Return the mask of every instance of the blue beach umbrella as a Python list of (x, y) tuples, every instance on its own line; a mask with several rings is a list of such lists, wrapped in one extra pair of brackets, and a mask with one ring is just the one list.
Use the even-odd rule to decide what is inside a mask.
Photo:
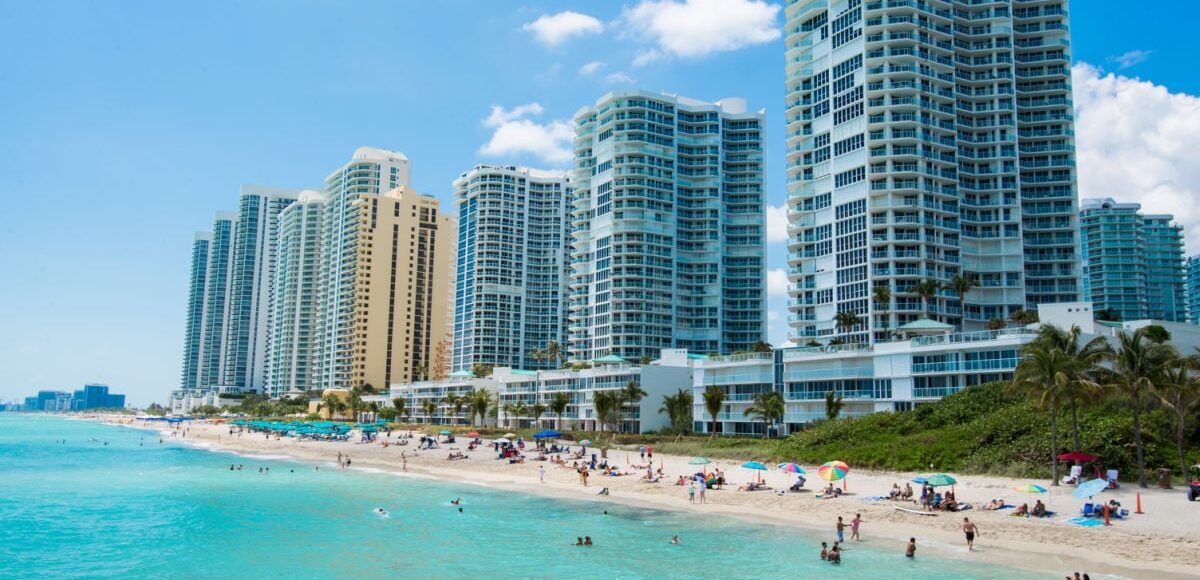
[(1098, 494), (1108, 487), (1108, 482), (1102, 479), (1097, 478), (1088, 481), (1080, 485), (1073, 491), (1073, 495), (1078, 498), (1085, 499), (1089, 499)]
[(533, 435), (534, 439), (553, 438), (557, 438), (562, 436), (561, 432), (554, 430), (544, 430)]

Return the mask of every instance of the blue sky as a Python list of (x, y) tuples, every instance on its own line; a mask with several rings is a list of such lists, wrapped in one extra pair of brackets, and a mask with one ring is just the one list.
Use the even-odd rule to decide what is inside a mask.
[[(5, 200), (0, 244), (0, 400), (24, 396), (39, 388), (76, 388), (85, 381), (106, 381), (141, 405), (164, 397), (178, 382), (191, 233), (209, 228), (214, 211), (236, 209), (238, 187), (245, 182), (292, 188), (313, 187), (362, 144), (404, 151), (414, 162), (414, 187), (449, 202), (450, 183), (457, 174), (480, 162), (518, 163), (538, 167), (562, 167), (563, 125), (579, 107), (614, 89), (636, 87), (707, 99), (744, 95), (752, 108), (767, 110), (769, 201), (783, 205), (783, 48), (777, 33), (783, 17), (776, 4), (750, 0), (633, 0), (608, 3), (223, 1), (211, 2), (1, 2), (0, 18), (0, 192)], [(1172, 2), (1172, 9), (1134, 10), (1112, 0), (1077, 0), (1071, 8), (1075, 58), (1093, 66), (1076, 69), (1077, 86), (1086, 81), (1090, 124), (1098, 128), (1079, 164), (1110, 167), (1141, 154), (1152, 158), (1127, 176), (1096, 172), (1103, 180), (1080, 179), (1084, 195), (1122, 195), (1176, 209), (1197, 193), (1200, 169), (1193, 146), (1200, 127), (1200, 88), (1188, 39), (1199, 10), (1192, 2)], [(1142, 124), (1109, 133), (1105, 128), (1128, 115)], [(779, 344), (787, 335), (783, 324), (773, 320), (770, 339)], [(771, 245), (771, 268), (782, 267), (782, 244)], [(1128, 104), (1144, 100), (1156, 106), (1135, 112)], [(772, 311), (783, 314), (784, 299), (772, 296)], [(1200, 216), (1179, 216), (1190, 232)]]

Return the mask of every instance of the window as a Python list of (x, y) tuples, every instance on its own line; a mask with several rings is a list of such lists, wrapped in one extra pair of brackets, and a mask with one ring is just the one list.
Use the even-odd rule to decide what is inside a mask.
[(866, 171), (865, 167), (860, 167), (839, 173), (835, 177), (835, 187), (842, 187), (865, 180)]
[(835, 142), (833, 149), (835, 157), (864, 147), (865, 139), (862, 133), (836, 143)]

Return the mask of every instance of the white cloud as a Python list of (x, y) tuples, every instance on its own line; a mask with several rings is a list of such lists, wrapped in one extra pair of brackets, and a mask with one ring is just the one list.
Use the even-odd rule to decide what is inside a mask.
[(534, 21), (523, 25), (522, 30), (532, 32), (537, 40), (548, 46), (556, 46), (568, 40), (572, 37), (599, 33), (603, 31), (604, 27), (600, 20), (592, 16), (572, 11), (564, 11), (553, 15), (543, 15)]
[(779, 206), (768, 205), (766, 209), (766, 238), (768, 243), (777, 242), (788, 242), (788, 212), (786, 204)]
[(484, 126), (495, 128), (509, 122), (523, 117), (540, 115), (543, 111), (542, 106), (537, 102), (527, 104), (518, 106), (508, 110), (498, 105), (493, 105), (489, 117), (483, 120)]
[(768, 296), (784, 297), (788, 297), (788, 286), (789, 282), (786, 270), (780, 268), (772, 269), (767, 272), (767, 292)]
[(550, 163), (568, 163), (573, 157), (572, 147), (574, 136), (574, 127), (569, 121), (553, 120), (543, 124), (536, 122), (526, 117), (539, 116), (544, 110), (539, 103), (531, 103), (508, 109), (493, 105), (490, 115), (482, 121), (484, 126), (495, 129), (490, 140), (479, 149), (479, 154), (496, 157), (528, 154)]
[(579, 70), (579, 75), (584, 76), (590, 76), (598, 72), (607, 65), (606, 63), (599, 61), (592, 61), (581, 66)]
[(655, 49), (650, 49), (639, 52), (632, 61), (632, 66), (637, 67), (642, 67), (662, 59), (663, 55), (661, 52)]
[(635, 82), (635, 80), (623, 71), (618, 71), (613, 73), (609, 74), (604, 77), (604, 82), (611, 84), (631, 84)]
[[(716, 52), (736, 50), (746, 46), (776, 41), (781, 35), (777, 17), (781, 6), (760, 0), (643, 0), (636, 5), (623, 11), (622, 20), (633, 33), (654, 42), (664, 54), (688, 58), (700, 57)], [(642, 52), (635, 62), (646, 64), (657, 57)]]
[(1073, 66), (1073, 76), (1080, 197), (1112, 197), (1118, 200), (1141, 203), (1145, 213), (1171, 213), (1184, 228), (1192, 251), (1200, 249), (1195, 242), (1200, 232), (1200, 171), (1200, 98), (1184, 93), (1171, 93), (1164, 87), (1143, 80), (1107, 73), (1085, 62)]
[(767, 312), (767, 317), (768, 321), (772, 322), (777, 321), (781, 319), (781, 315), (777, 309), (772, 309)]
[(1133, 50), (1120, 55), (1109, 57), (1110, 61), (1117, 63), (1120, 69), (1126, 69), (1142, 62), (1148, 59), (1152, 51), (1140, 50)]

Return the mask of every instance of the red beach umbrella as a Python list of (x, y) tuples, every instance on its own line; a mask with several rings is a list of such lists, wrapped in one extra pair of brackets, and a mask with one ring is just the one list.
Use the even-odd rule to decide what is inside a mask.
[(1069, 452), (1058, 455), (1058, 459), (1069, 461), (1086, 462), (1096, 461), (1099, 457), (1082, 452)]

